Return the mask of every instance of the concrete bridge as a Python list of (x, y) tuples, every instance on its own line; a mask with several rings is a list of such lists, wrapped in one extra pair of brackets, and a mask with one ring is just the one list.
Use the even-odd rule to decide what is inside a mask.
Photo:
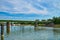
[[(25, 23), (29, 23), (29, 21), (0, 21), (1, 31), (1, 40), (4, 40), (4, 24), (6, 27), (6, 33), (9, 34), (10, 32), (10, 25), (13, 25), (14, 23), (18, 23), (19, 25)], [(33, 23), (35, 28), (38, 27), (39, 20), (34, 20), (36, 21), (30, 21), (30, 24)], [(46, 24), (46, 27), (48, 25), (49, 26), (53, 26), (53, 23), (48, 23), (50, 24)]]
[[(15, 23), (13, 22), (18, 22), (22, 23), (25, 22), (29, 22), (27, 21), (22, 21), (24, 22), (16, 21), (0, 21), (1, 31), (1, 40), (4, 40), (4, 25), (6, 25), (6, 33), (9, 34), (10, 32), (10, 25), (13, 25)], [(34, 23), (34, 26), (37, 27), (38, 26), (38, 22), (37, 19)], [(29, 21), (32, 22), (34, 21)]]

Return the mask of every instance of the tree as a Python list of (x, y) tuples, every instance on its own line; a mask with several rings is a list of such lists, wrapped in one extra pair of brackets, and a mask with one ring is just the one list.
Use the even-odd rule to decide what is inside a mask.
[(53, 22), (56, 24), (60, 24), (60, 17), (53, 17)]

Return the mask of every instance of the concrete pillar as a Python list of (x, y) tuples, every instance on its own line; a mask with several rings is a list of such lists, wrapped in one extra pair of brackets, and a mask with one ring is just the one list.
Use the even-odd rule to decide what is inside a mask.
[(38, 20), (35, 20), (35, 27), (38, 27)]
[(8, 35), (10, 32), (10, 23), (8, 21), (6, 24), (6, 31)]
[(1, 24), (1, 40), (4, 40), (4, 24)]

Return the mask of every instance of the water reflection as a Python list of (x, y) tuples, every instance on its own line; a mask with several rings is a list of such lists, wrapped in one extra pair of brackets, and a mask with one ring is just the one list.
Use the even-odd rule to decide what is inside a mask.
[(60, 29), (54, 29), (53, 32), (54, 30), (54, 34), (55, 40), (60, 40)]
[[(21, 25), (19, 26), (10, 26), (10, 31), (11, 31), (9, 35), (6, 34), (6, 32), (3, 33), (5, 33), (4, 36), (4, 40), (60, 40), (60, 30), (59, 32), (60, 29), (58, 29), (50, 27), (37, 27), (31, 26), (27, 25), (29, 26)], [(4, 30), (5, 31), (6, 31), (6, 25)]]

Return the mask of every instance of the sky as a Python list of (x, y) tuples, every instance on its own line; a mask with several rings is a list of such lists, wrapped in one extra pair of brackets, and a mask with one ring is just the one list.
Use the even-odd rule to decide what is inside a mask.
[(0, 20), (34, 20), (39, 19), (39, 20), (52, 18), (52, 17), (56, 16), (60, 16), (60, 0), (0, 0)]

